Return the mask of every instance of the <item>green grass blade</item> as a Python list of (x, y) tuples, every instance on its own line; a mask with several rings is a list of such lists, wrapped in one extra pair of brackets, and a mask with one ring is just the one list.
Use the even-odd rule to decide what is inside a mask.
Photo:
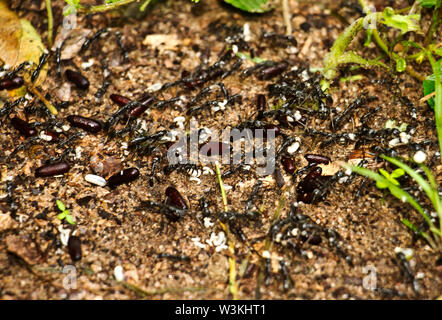
[(426, 194), (427, 196), (431, 201), (436, 211), (439, 205), (439, 198), (437, 190), (437, 187), (435, 191), (426, 180), (418, 173), (406, 164), (400, 160), (383, 155), (381, 155), (382, 158), (386, 160), (400, 168), (401, 168), (417, 182), (422, 188)]
[(405, 218), (401, 220), (402, 223), (410, 229), (426, 240), (434, 250), (437, 250), (437, 246), (435, 242), (426, 232), (419, 230), (420, 229), (407, 219), (406, 220)]
[(401, 222), (410, 229), (424, 238), (428, 240), (429, 236), (424, 232), (420, 230), (419, 229), (419, 228), (407, 219), (403, 218), (402, 220), (401, 218)]
[(375, 172), (365, 168), (346, 164), (342, 165), (346, 168), (350, 168), (352, 171), (381, 183), (387, 185), (391, 193), (397, 198), (402, 201), (406, 201), (416, 209), (424, 218), (429, 225), (433, 225), (430, 219), (418, 202), (407, 192), (392, 183), (387, 179)]
[(420, 166), (425, 173), (430, 183), (431, 188), (436, 189), (438, 188), (437, 183), (434, 176), (430, 170), (427, 166), (421, 164)]
[(435, 119), (439, 145), (440, 152), (442, 155), (442, 87), (440, 71), (440, 61), (436, 61), (430, 51), (418, 44), (414, 42), (410, 41), (406, 41), (405, 44), (421, 49), (426, 55), (432, 67), (435, 78), (435, 94), (436, 94), (434, 99), (435, 103), (434, 109), (435, 115)]

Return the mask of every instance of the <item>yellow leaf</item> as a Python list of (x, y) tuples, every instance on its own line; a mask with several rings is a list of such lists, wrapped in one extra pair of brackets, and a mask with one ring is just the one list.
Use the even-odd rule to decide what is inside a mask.
[(20, 22), (16, 14), (8, 9), (7, 5), (2, 1), (0, 1), (0, 32), (1, 36), (0, 41), (0, 60), (5, 64), (11, 66), (15, 66), (17, 63), (20, 46), (20, 40), (22, 37), (22, 30)]
[[(33, 64), (25, 77), (26, 81), (30, 81), (30, 75), (38, 64), (41, 54), (46, 50), (40, 36), (27, 19), (19, 19), (17, 15), (9, 9), (4, 0), (0, 0), (0, 61), (4, 64), (9, 65), (11, 70), (17, 67), (22, 63), (27, 61)], [(33, 83), (37, 86), (44, 82), (47, 72), (47, 64), (41, 69), (38, 79)], [(24, 94), (24, 90), (20, 89), (10, 91), (10, 94), (14, 96)]]

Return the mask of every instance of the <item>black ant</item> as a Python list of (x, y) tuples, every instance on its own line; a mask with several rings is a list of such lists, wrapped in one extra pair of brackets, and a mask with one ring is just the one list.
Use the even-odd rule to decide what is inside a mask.
[(206, 200), (204, 196), (202, 196), (199, 201), (199, 209), (201, 210), (203, 217), (210, 217), (212, 215), (209, 209), (209, 204)]
[(26, 67), (30, 66), (31, 65), (28, 61), (24, 61), (26, 62), (21, 63), (17, 68), (9, 72), (3, 77), (4, 79), (9, 78), (11, 78), (20, 72)]
[(235, 71), (242, 65), (243, 61), (242, 59), (238, 59), (232, 66), (229, 70), (225, 71), (221, 76), (221, 79), (225, 79), (226, 77), (230, 75)]
[(159, 101), (154, 104), (154, 108), (162, 108), (168, 105), (180, 100), (180, 97), (175, 97), (168, 100), (165, 100)]
[(286, 291), (293, 287), (293, 280), (291, 279), (289, 269), (287, 265), (287, 262), (283, 260), (282, 259), (279, 263), (279, 270), (283, 279), (283, 289)]
[(26, 99), (22, 97), (11, 103), (9, 102), (8, 101), (2, 109), (0, 109), (0, 117), (7, 115), (12, 112), (13, 109), (21, 103), (22, 103), (27, 100)]
[(273, 61), (266, 61), (259, 63), (242, 71), (240, 74), (240, 78), (244, 79), (244, 78), (248, 77), (259, 70), (267, 67), (271, 67), (275, 65), (276, 63)]
[(36, 69), (33, 72), (31, 76), (31, 81), (34, 82), (37, 78), (42, 68), (47, 61), (49, 54), (48, 53), (44, 53), (40, 56), (39, 61), (39, 62)]
[(160, 158), (158, 157), (154, 157), (151, 167), (151, 170), (149, 176), (149, 184), (152, 188), (154, 185), (154, 180), (156, 167), (157, 167), (160, 160)]
[(175, 255), (167, 253), (160, 253), (156, 255), (156, 258), (160, 259), (164, 259), (163, 258), (171, 260), (177, 262), (181, 261), (182, 262), (190, 262), (191, 260), (189, 256), (185, 255)]
[(157, 211), (160, 213), (165, 215), (170, 221), (175, 222), (177, 221), (184, 216), (187, 211), (187, 210), (180, 209), (175, 207), (176, 206), (169, 205), (148, 200), (149, 201), (143, 201), (142, 200), (141, 205), (149, 208), (150, 209)]
[(157, 147), (153, 144), (158, 142), (158, 141), (169, 133), (170, 132), (166, 130), (162, 130), (157, 132), (150, 135), (146, 135), (138, 136), (134, 138), (129, 141), (129, 147), (130, 149), (134, 149), (136, 153), (148, 154), (152, 152), (152, 151)]
[(111, 82), (110, 80), (111, 76), (110, 72), (108, 70), (108, 64), (106, 59), (102, 59), (101, 63), (102, 65), (103, 74), (105, 74), (109, 73), (106, 77), (105, 75), (103, 82), (101, 86), (97, 91), (94, 97), (96, 102), (99, 102), (104, 95), (107, 91), (108, 87), (110, 86)]
[(399, 261), (399, 265), (408, 281), (412, 284), (413, 291), (417, 294), (420, 294), (420, 289), (418, 281), (416, 279), (408, 261), (406, 257), (403, 252), (399, 252), (395, 255)]
[(128, 58), (128, 53), (125, 48), (123, 42), (122, 36), (120, 32), (115, 32), (115, 34), (117, 38), (117, 43), (120, 50), (123, 63), (127, 62)]
[(101, 28), (103, 29), (98, 30), (94, 35), (86, 39), (86, 40), (83, 44), (80, 50), (80, 52), (83, 52), (89, 48), (91, 44), (99, 39), (101, 35), (107, 33), (109, 29), (105, 28)]
[(360, 122), (365, 125), (369, 120), (373, 118), (374, 115), (382, 109), (382, 107), (380, 106), (373, 108), (365, 114), (360, 118)]
[(361, 96), (363, 97), (359, 97), (354, 100), (341, 114), (334, 118), (332, 120), (330, 124), (330, 128), (334, 130), (340, 129), (343, 124), (344, 120), (348, 119), (348, 118), (353, 112), (355, 110), (359, 108), (364, 104), (375, 100), (378, 99), (376, 96), (373, 96), (367, 97), (366, 93)]
[(13, 157), (19, 152), (28, 148), (31, 146), (36, 144), (41, 139), (37, 136), (33, 136), (26, 139), (26, 141), (20, 145), (16, 147), (8, 157), (8, 159), (12, 158)]
[(83, 132), (77, 132), (75, 133), (64, 140), (59, 142), (57, 145), (59, 148), (66, 146), (64, 145), (69, 145), (71, 143), (75, 140), (81, 138), (83, 138), (84, 134)]
[(298, 44), (296, 39), (292, 36), (291, 35), (277, 34), (273, 32), (269, 32), (263, 31), (261, 37), (261, 39), (266, 40), (270, 40), (273, 44), (281, 47), (296, 46)]
[(141, 105), (141, 103), (135, 100), (131, 101), (119, 109), (109, 117), (105, 123), (105, 128), (108, 130), (119, 121), (119, 120), (123, 115), (131, 109), (133, 108)]

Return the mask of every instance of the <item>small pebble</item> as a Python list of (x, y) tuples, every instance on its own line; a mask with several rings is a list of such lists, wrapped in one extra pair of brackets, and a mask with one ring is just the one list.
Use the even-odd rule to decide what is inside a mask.
[(116, 280), (117, 281), (119, 282), (124, 281), (124, 274), (122, 266), (116, 266), (114, 270), (114, 276)]
[(426, 153), (420, 150), (418, 151), (414, 154), (413, 159), (416, 163), (422, 163), (426, 161), (427, 157)]

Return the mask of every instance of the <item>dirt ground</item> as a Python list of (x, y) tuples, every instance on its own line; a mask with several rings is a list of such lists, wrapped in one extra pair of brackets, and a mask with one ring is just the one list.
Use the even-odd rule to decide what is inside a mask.
[[(277, 185), (274, 175), (258, 176), (254, 169), (237, 171), (224, 178), (229, 211), (243, 214), (256, 182), (263, 182), (249, 209), (260, 213), (255, 220), (241, 217), (231, 225), (239, 225), (247, 241), (232, 233), (235, 252), (231, 254), (218, 234), (223, 231), (218, 221), (224, 207), (216, 175), (209, 172), (194, 179), (183, 169), (166, 174), (163, 169), (167, 164), (165, 145), (149, 155), (128, 148), (129, 141), (144, 130), (149, 134), (176, 128), (175, 117), (186, 116), (187, 103), (200, 89), (179, 85), (154, 93), (155, 85), (180, 80), (184, 71), (193, 72), (205, 58), (208, 65), (215, 64), (226, 45), (236, 44), (240, 51), (268, 60), (287, 61), (295, 82), (302, 83), (319, 79), (319, 73), (309, 72), (322, 66), (323, 58), (346, 25), (334, 15), (335, 10), (349, 22), (360, 16), (355, 7), (337, 3), (331, 7), (327, 1), (290, 1), (295, 45), (260, 38), (263, 31), (284, 34), (285, 29), (280, 8), (263, 15), (244, 14), (217, 1), (201, 0), (198, 4), (182, 1), (160, 1), (141, 16), (135, 11), (123, 15), (109, 13), (78, 17), (76, 35), (89, 31), (88, 38), (103, 27), (111, 30), (87, 49), (62, 62), (62, 67), (79, 70), (91, 81), (88, 91), (79, 90), (57, 75), (55, 58), (49, 58), (49, 74), (40, 91), (50, 94), (52, 102), (71, 101), (68, 106), (60, 109), (57, 118), (63, 125), (60, 141), (84, 130), (67, 126), (66, 116), (75, 114), (105, 121), (120, 108), (108, 98), (113, 92), (134, 99), (151, 90), (156, 100), (181, 99), (160, 108), (151, 108), (138, 119), (141, 130), (113, 136), (102, 131), (96, 134), (87, 133), (62, 147), (42, 139), (28, 145), (6, 118), (1, 119), (0, 154), (1, 173), (0, 228), (0, 299), (232, 299), (229, 289), (229, 256), (236, 261), (239, 299), (437, 299), (442, 293), (442, 258), (423, 241), (416, 238), (400, 221), (404, 216), (420, 225), (422, 219), (411, 207), (402, 203), (359, 177), (332, 185), (324, 200), (309, 205), (297, 201), (297, 185), (305, 174), (292, 179), (277, 160), (285, 181), (283, 189)], [(431, 142), (423, 145), (430, 166), (440, 174), (439, 159), (433, 112), (419, 100), (422, 96), (421, 84), (406, 74), (392, 75), (380, 69), (350, 71), (347, 67), (341, 75), (362, 74), (362, 80), (333, 83), (327, 108), (337, 111), (324, 118), (308, 112), (309, 104), (299, 105), (306, 124), (286, 126), (278, 118), (267, 121), (280, 127), (287, 137), (300, 137), (300, 148), (293, 155), (297, 170), (307, 165), (304, 154), (311, 153), (331, 157), (331, 175), (339, 170), (338, 161), (347, 161), (353, 151), (376, 146), (387, 148), (392, 136), (373, 139), (359, 147), (352, 141), (323, 144), (324, 137), (305, 133), (310, 129), (332, 133), (355, 132), (363, 125), (378, 131), (390, 119), (409, 124), (409, 142), (395, 148), (401, 156), (413, 156), (412, 143)], [(265, 93), (269, 106), (277, 105), (278, 98), (269, 96), (268, 84), (278, 83), (279, 76), (263, 81), (254, 74), (243, 79), (239, 74), (254, 63), (247, 61), (222, 80), (230, 95), (242, 94), (242, 102), (233, 103), (218, 111), (208, 107), (195, 113), (199, 126), (219, 130), (237, 125), (256, 116), (256, 95)], [(265, 250), (265, 243), (279, 205), (280, 219), (287, 218), (294, 202), (298, 212), (308, 216), (318, 239), (304, 238), (302, 222), (297, 229), (279, 231), (293, 234), (292, 238), (280, 242), (275, 234), (270, 249)], [(179, 221), (170, 221), (165, 214), (148, 206), (147, 201), (163, 202), (168, 186), (176, 186), (190, 207)], [(96, 172), (105, 177), (129, 167), (139, 168), (140, 178), (114, 189), (89, 184), (83, 176)], [(13, 1), (12, 5), (22, 17), (29, 19), (45, 40), (47, 29), (44, 1)], [(51, 158), (62, 156), (64, 150), (72, 169), (62, 176), (35, 178), (35, 170)], [(330, 120), (366, 93), (378, 99), (363, 103), (338, 130), (330, 130)], [(62, 238), (68, 228), (82, 240), (82, 259), (73, 263)], [(57, 219), (56, 199), (63, 201), (76, 222), (75, 226)], [(415, 251), (408, 263), (412, 271), (408, 273), (396, 253), (398, 247)], [(43, 114), (27, 114), (21, 104), (13, 113), (34, 122), (47, 120)], [(61, 31), (63, 1), (53, 1), (56, 30)], [(70, 264), (75, 266), (76, 288), (66, 287), (68, 273), (62, 273)], [(196, 106), (210, 100), (224, 101), (220, 90), (216, 88)], [(111, 83), (101, 100), (94, 97), (105, 79)], [(203, 214), (199, 204), (202, 196), (208, 201), (210, 214)], [(363, 49), (364, 56), (375, 57), (377, 48), (372, 47)], [(368, 168), (382, 167), (384, 162), (369, 159)], [(116, 33), (120, 35), (128, 59), (123, 58)], [(408, 1), (390, 1), (395, 8), (405, 7)], [(150, 175), (154, 158), (160, 158), (155, 174)], [(328, 229), (332, 229), (341, 236), (334, 242)], [(117, 281), (119, 267), (123, 269), (124, 281)], [(103, 62), (107, 63), (110, 76), (104, 77)], [(218, 78), (208, 82), (203, 88), (221, 82)], [(362, 117), (377, 107), (381, 107), (371, 117)], [(416, 107), (416, 119), (411, 108), (404, 96)], [(429, 74), (430, 70), (420, 65), (419, 73)], [(122, 121), (114, 128), (123, 129), (127, 123)], [(248, 50), (240, 48), (243, 40), (248, 43)], [(25, 147), (12, 155), (19, 144)], [(405, 179), (402, 184), (412, 186), (411, 181)], [(378, 1), (380, 9), (388, 1)], [(361, 36), (353, 46), (364, 42)], [(243, 32), (246, 23), (251, 33)], [(164, 35), (161, 40), (150, 35)], [(222, 172), (232, 169), (222, 165)], [(236, 58), (226, 63), (231, 67)], [(280, 135), (277, 146), (284, 142)]]

